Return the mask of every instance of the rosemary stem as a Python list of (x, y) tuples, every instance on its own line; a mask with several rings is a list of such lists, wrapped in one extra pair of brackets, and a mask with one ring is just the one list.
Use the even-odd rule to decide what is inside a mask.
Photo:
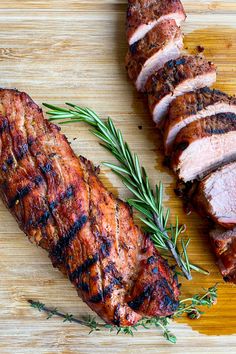
[(177, 242), (181, 229), (179, 228), (178, 221), (173, 226), (169, 221), (169, 208), (165, 214), (162, 197), (163, 193), (163, 186), (161, 182), (156, 187), (154, 193), (151, 187), (144, 167), (140, 165), (139, 159), (137, 155), (131, 152), (128, 144), (124, 140), (120, 130), (116, 128), (112, 120), (109, 118), (103, 121), (96, 113), (87, 108), (83, 108), (70, 103), (66, 103), (71, 109), (62, 108), (47, 104), (43, 104), (49, 109), (48, 113), (50, 117), (49, 120), (60, 120), (59, 124), (65, 124), (73, 122), (84, 122), (93, 127), (92, 133), (102, 141), (101, 145), (111, 153), (117, 160), (120, 164), (106, 163), (102, 163), (119, 176), (126, 187), (133, 193), (134, 197), (129, 200), (129, 204), (141, 214), (140, 219), (144, 224), (149, 233), (153, 235), (152, 239), (156, 247), (162, 250), (168, 250), (173, 259), (181, 270), (181, 275), (185, 276), (188, 280), (192, 280), (191, 270), (199, 271), (204, 274), (208, 273), (189, 262), (187, 251), (189, 240), (185, 243), (182, 237), (180, 237), (181, 244), (177, 247)]
[(192, 280), (192, 276), (191, 275), (184, 266), (181, 261), (176, 249), (173, 244), (169, 238), (167, 233), (160, 222), (158, 215), (155, 213), (153, 213), (153, 215), (154, 221), (156, 225), (160, 230), (167, 238), (166, 242), (169, 249), (178, 266), (181, 270), (184, 275), (188, 280)]

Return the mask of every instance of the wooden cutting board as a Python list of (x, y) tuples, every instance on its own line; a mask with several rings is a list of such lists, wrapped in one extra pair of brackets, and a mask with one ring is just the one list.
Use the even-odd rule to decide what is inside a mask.
[[(174, 180), (171, 174), (161, 166), (163, 157), (160, 138), (156, 131), (141, 97), (127, 80), (124, 64), (126, 45), (124, 30), (124, 22), (127, 0), (0, 0), (0, 86), (27, 91), (40, 105), (43, 101), (58, 104), (70, 101), (91, 107), (103, 117), (110, 115), (121, 130), (134, 151), (138, 153), (154, 183), (162, 179), (165, 185), (165, 203), (170, 207), (173, 215), (179, 215), (181, 223), (187, 224), (188, 234), (192, 240), (190, 246), (190, 259), (208, 270), (212, 274), (208, 277), (195, 274), (193, 282), (183, 282), (183, 292), (185, 296), (190, 295), (221, 280), (207, 239), (207, 223), (194, 214), (187, 216), (183, 213), (181, 201), (176, 198), (173, 192)], [(236, 321), (235, 317), (236, 305), (236, 287), (229, 284), (220, 284), (218, 304), (197, 321), (185, 320), (173, 323), (171, 328), (178, 338), (177, 345), (171, 345), (160, 336), (158, 330), (142, 330), (133, 337), (111, 334), (102, 332), (89, 335), (87, 329), (71, 324), (63, 323), (57, 318), (46, 320), (45, 315), (37, 312), (29, 307), (26, 300), (30, 298), (57, 307), (63, 311), (75, 314), (79, 317), (89, 312), (88, 308), (77, 296), (73, 287), (57, 270), (53, 269), (47, 256), (43, 251), (30, 244), (4, 206), (0, 204), (0, 354), (41, 353), (62, 353), (66, 354), (83, 353), (138, 353), (142, 351), (146, 353), (236, 353)], [(216, 87), (232, 94), (236, 92), (236, 0), (215, 1), (205, 0), (183, 0), (188, 17), (184, 29), (186, 47), (193, 53), (198, 45), (205, 46), (205, 54), (218, 65), (218, 80)], [(77, 154), (82, 154), (97, 164), (104, 160), (112, 161), (111, 157), (99, 146), (97, 139), (88, 132), (88, 128), (83, 125), (74, 124), (63, 128)], [(106, 168), (102, 168), (101, 177), (108, 188), (123, 199), (127, 198), (128, 193), (117, 178)]]

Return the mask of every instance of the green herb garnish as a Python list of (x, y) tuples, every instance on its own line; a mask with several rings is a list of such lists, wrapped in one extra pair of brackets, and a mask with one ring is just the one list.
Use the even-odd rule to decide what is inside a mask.
[(147, 329), (154, 328), (160, 328), (165, 339), (173, 343), (176, 343), (176, 337), (168, 328), (171, 319), (177, 317), (181, 317), (186, 314), (189, 318), (194, 319), (199, 318), (201, 314), (203, 314), (199, 307), (210, 307), (216, 303), (217, 295), (217, 285), (216, 285), (206, 290), (203, 295), (197, 294), (190, 298), (181, 300), (179, 307), (172, 317), (158, 317), (148, 318), (146, 317), (139, 321), (136, 325), (128, 327), (121, 327), (115, 326), (108, 324), (97, 322), (95, 318), (90, 316), (86, 317), (82, 319), (78, 319), (71, 314), (65, 314), (61, 312), (56, 308), (50, 308), (46, 306), (42, 303), (38, 301), (28, 300), (31, 306), (32, 307), (37, 309), (38, 311), (47, 313), (47, 320), (54, 316), (61, 317), (63, 320), (63, 322), (73, 322), (87, 327), (90, 329), (89, 334), (95, 331), (108, 330), (111, 332), (116, 332), (117, 335), (120, 334), (132, 335), (141, 328)]
[(120, 130), (116, 128), (112, 120), (109, 118), (105, 121), (101, 120), (96, 113), (87, 108), (82, 108), (71, 103), (67, 103), (68, 108), (62, 108), (47, 104), (43, 105), (51, 110), (46, 113), (50, 116), (49, 121), (59, 121), (60, 124), (65, 124), (77, 122), (84, 122), (93, 127), (92, 133), (102, 141), (101, 145), (110, 152), (118, 161), (120, 165), (105, 162), (104, 165), (110, 168), (115, 174), (119, 176), (123, 183), (133, 194), (134, 198), (128, 199), (127, 202), (139, 212), (139, 218), (145, 225), (145, 231), (148, 232), (154, 244), (158, 249), (166, 251), (172, 257), (184, 276), (189, 280), (192, 280), (191, 270), (197, 271), (206, 274), (210, 273), (193, 264), (189, 260), (187, 250), (190, 240), (179, 236), (183, 231), (183, 226), (179, 225), (178, 217), (176, 216), (174, 225), (169, 221), (170, 209), (164, 210), (163, 203), (163, 185), (160, 181), (155, 187), (154, 190), (151, 188), (148, 176), (144, 167), (140, 165), (139, 159), (137, 155), (132, 153), (128, 145), (124, 140)]

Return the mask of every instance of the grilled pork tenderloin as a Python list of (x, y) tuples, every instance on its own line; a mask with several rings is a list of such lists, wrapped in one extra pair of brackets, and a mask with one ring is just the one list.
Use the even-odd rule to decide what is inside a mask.
[(96, 170), (89, 161), (82, 157), (78, 158), (72, 150), (65, 136), (60, 133), (58, 127), (44, 119), (42, 111), (27, 94), (12, 90), (0, 89), (0, 194), (5, 204), (29, 239), (48, 251), (52, 264), (64, 273), (75, 286), (80, 297), (102, 318), (108, 323), (124, 326), (133, 325), (144, 316), (164, 316), (173, 314), (178, 305), (178, 284), (167, 263), (159, 254), (148, 237), (146, 237), (134, 223), (129, 206), (112, 195), (103, 185), (97, 176)]
[(221, 273), (225, 281), (230, 282), (236, 283), (236, 228), (230, 230), (226, 230), (222, 228), (216, 228), (210, 232), (210, 237), (213, 248), (217, 258), (217, 262)]
[(133, 44), (137, 41), (141, 39), (155, 26), (162, 21), (171, 19), (175, 21), (178, 27), (184, 19), (185, 21), (186, 15), (180, 0), (128, 0), (128, 5), (126, 23), (126, 30), (127, 38), (129, 45)]
[(203, 57), (198, 55), (196, 56), (186, 56), (186, 55), (174, 60), (172, 60), (166, 63), (163, 68), (154, 73), (148, 80), (145, 87), (148, 97), (150, 112), (152, 113), (153, 119), (159, 128), (163, 125), (164, 118), (168, 112), (169, 106), (175, 98), (187, 92), (211, 85), (216, 81), (216, 69), (215, 65), (208, 61)]
[(191, 123), (179, 132), (175, 140), (173, 147), (173, 151), (171, 164), (173, 169), (177, 174), (180, 180), (186, 182), (201, 178), (211, 171), (221, 166), (222, 164), (233, 161), (236, 157), (236, 115), (233, 113), (221, 113), (214, 116), (208, 117)]
[(209, 217), (218, 224), (228, 229), (236, 227), (236, 161), (231, 163), (223, 166), (214, 172), (205, 177), (199, 184), (197, 189), (194, 194), (193, 199), (194, 203), (201, 214)]
[(164, 140), (166, 156), (167, 155), (171, 154), (174, 141), (177, 135), (180, 131), (183, 128), (194, 121), (210, 116), (215, 115), (219, 113), (229, 112), (236, 113), (236, 98), (228, 96), (227, 94), (217, 90), (204, 87), (194, 92), (190, 92), (178, 97), (171, 103), (168, 115), (165, 121), (164, 132)]
[(183, 39), (181, 31), (174, 20), (167, 20), (158, 24), (146, 34), (144, 38), (130, 46), (126, 58), (126, 66), (130, 79), (135, 82), (136, 87), (138, 91), (143, 91), (146, 82), (148, 78), (154, 71), (159, 69), (169, 60), (178, 58), (180, 56), (180, 52), (183, 46)]

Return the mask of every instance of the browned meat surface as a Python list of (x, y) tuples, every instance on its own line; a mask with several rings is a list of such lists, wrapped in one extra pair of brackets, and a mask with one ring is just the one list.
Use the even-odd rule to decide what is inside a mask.
[(205, 175), (214, 169), (225, 163), (233, 161), (236, 157), (236, 115), (232, 113), (223, 113), (208, 117), (191, 123), (180, 131), (176, 138), (173, 148), (172, 161), (172, 166), (180, 179), (186, 182), (196, 179)]
[(142, 91), (148, 78), (154, 71), (159, 69), (169, 60), (179, 57), (181, 48), (183, 47), (183, 40), (181, 31), (174, 20), (167, 20), (160, 23), (147, 33), (144, 38), (130, 46), (126, 58), (126, 66), (130, 79), (135, 82), (136, 88)]
[(128, 0), (128, 4), (126, 24), (126, 32), (129, 45), (131, 45), (145, 36), (147, 32), (151, 30), (154, 26), (162, 21), (167, 19), (171, 19), (175, 20), (177, 25), (179, 26), (181, 22), (185, 20), (186, 16), (182, 5), (180, 0)]
[(165, 150), (167, 155), (171, 153), (172, 149), (173, 143), (176, 137), (180, 130), (192, 122), (200, 119), (220, 113), (231, 112), (236, 113), (236, 97), (231, 97), (224, 93), (220, 91), (205, 87), (200, 89), (195, 92), (190, 92), (178, 97), (172, 102), (170, 106), (169, 113), (165, 122), (164, 132), (164, 136)]
[(153, 117), (154, 122), (160, 127), (163, 123), (163, 119), (166, 115), (172, 101), (177, 97), (187, 92), (211, 85), (216, 81), (216, 69), (214, 65), (206, 60), (204, 57), (198, 55), (196, 56), (183, 56), (176, 60), (172, 60), (166, 63), (163, 68), (162, 68), (152, 75), (148, 80), (145, 88), (147, 93), (148, 93), (149, 107)]
[(197, 208), (203, 216), (207, 216), (211, 218), (218, 224), (226, 228), (232, 228), (236, 226), (236, 162), (233, 162), (222, 167), (217, 170), (209, 175), (200, 182), (198, 187), (195, 193), (193, 198)]
[(149, 239), (135, 226), (130, 209), (126, 204), (112, 195), (101, 183), (92, 164), (83, 157), (77, 158), (66, 139), (59, 131), (58, 127), (44, 119), (42, 111), (30, 98), (27, 94), (12, 90), (1, 90), (0, 91), (0, 193), (4, 202), (16, 219), (20, 227), (33, 242), (47, 250), (54, 266), (66, 274), (77, 290), (80, 297), (107, 322), (122, 326), (134, 325), (142, 316), (157, 315), (165, 316), (173, 313), (178, 305), (178, 284), (167, 263), (158, 253)]
[(213, 248), (217, 258), (217, 262), (222, 275), (225, 281), (236, 283), (236, 228), (232, 230), (226, 230), (222, 228), (216, 228), (210, 232), (210, 236)]

